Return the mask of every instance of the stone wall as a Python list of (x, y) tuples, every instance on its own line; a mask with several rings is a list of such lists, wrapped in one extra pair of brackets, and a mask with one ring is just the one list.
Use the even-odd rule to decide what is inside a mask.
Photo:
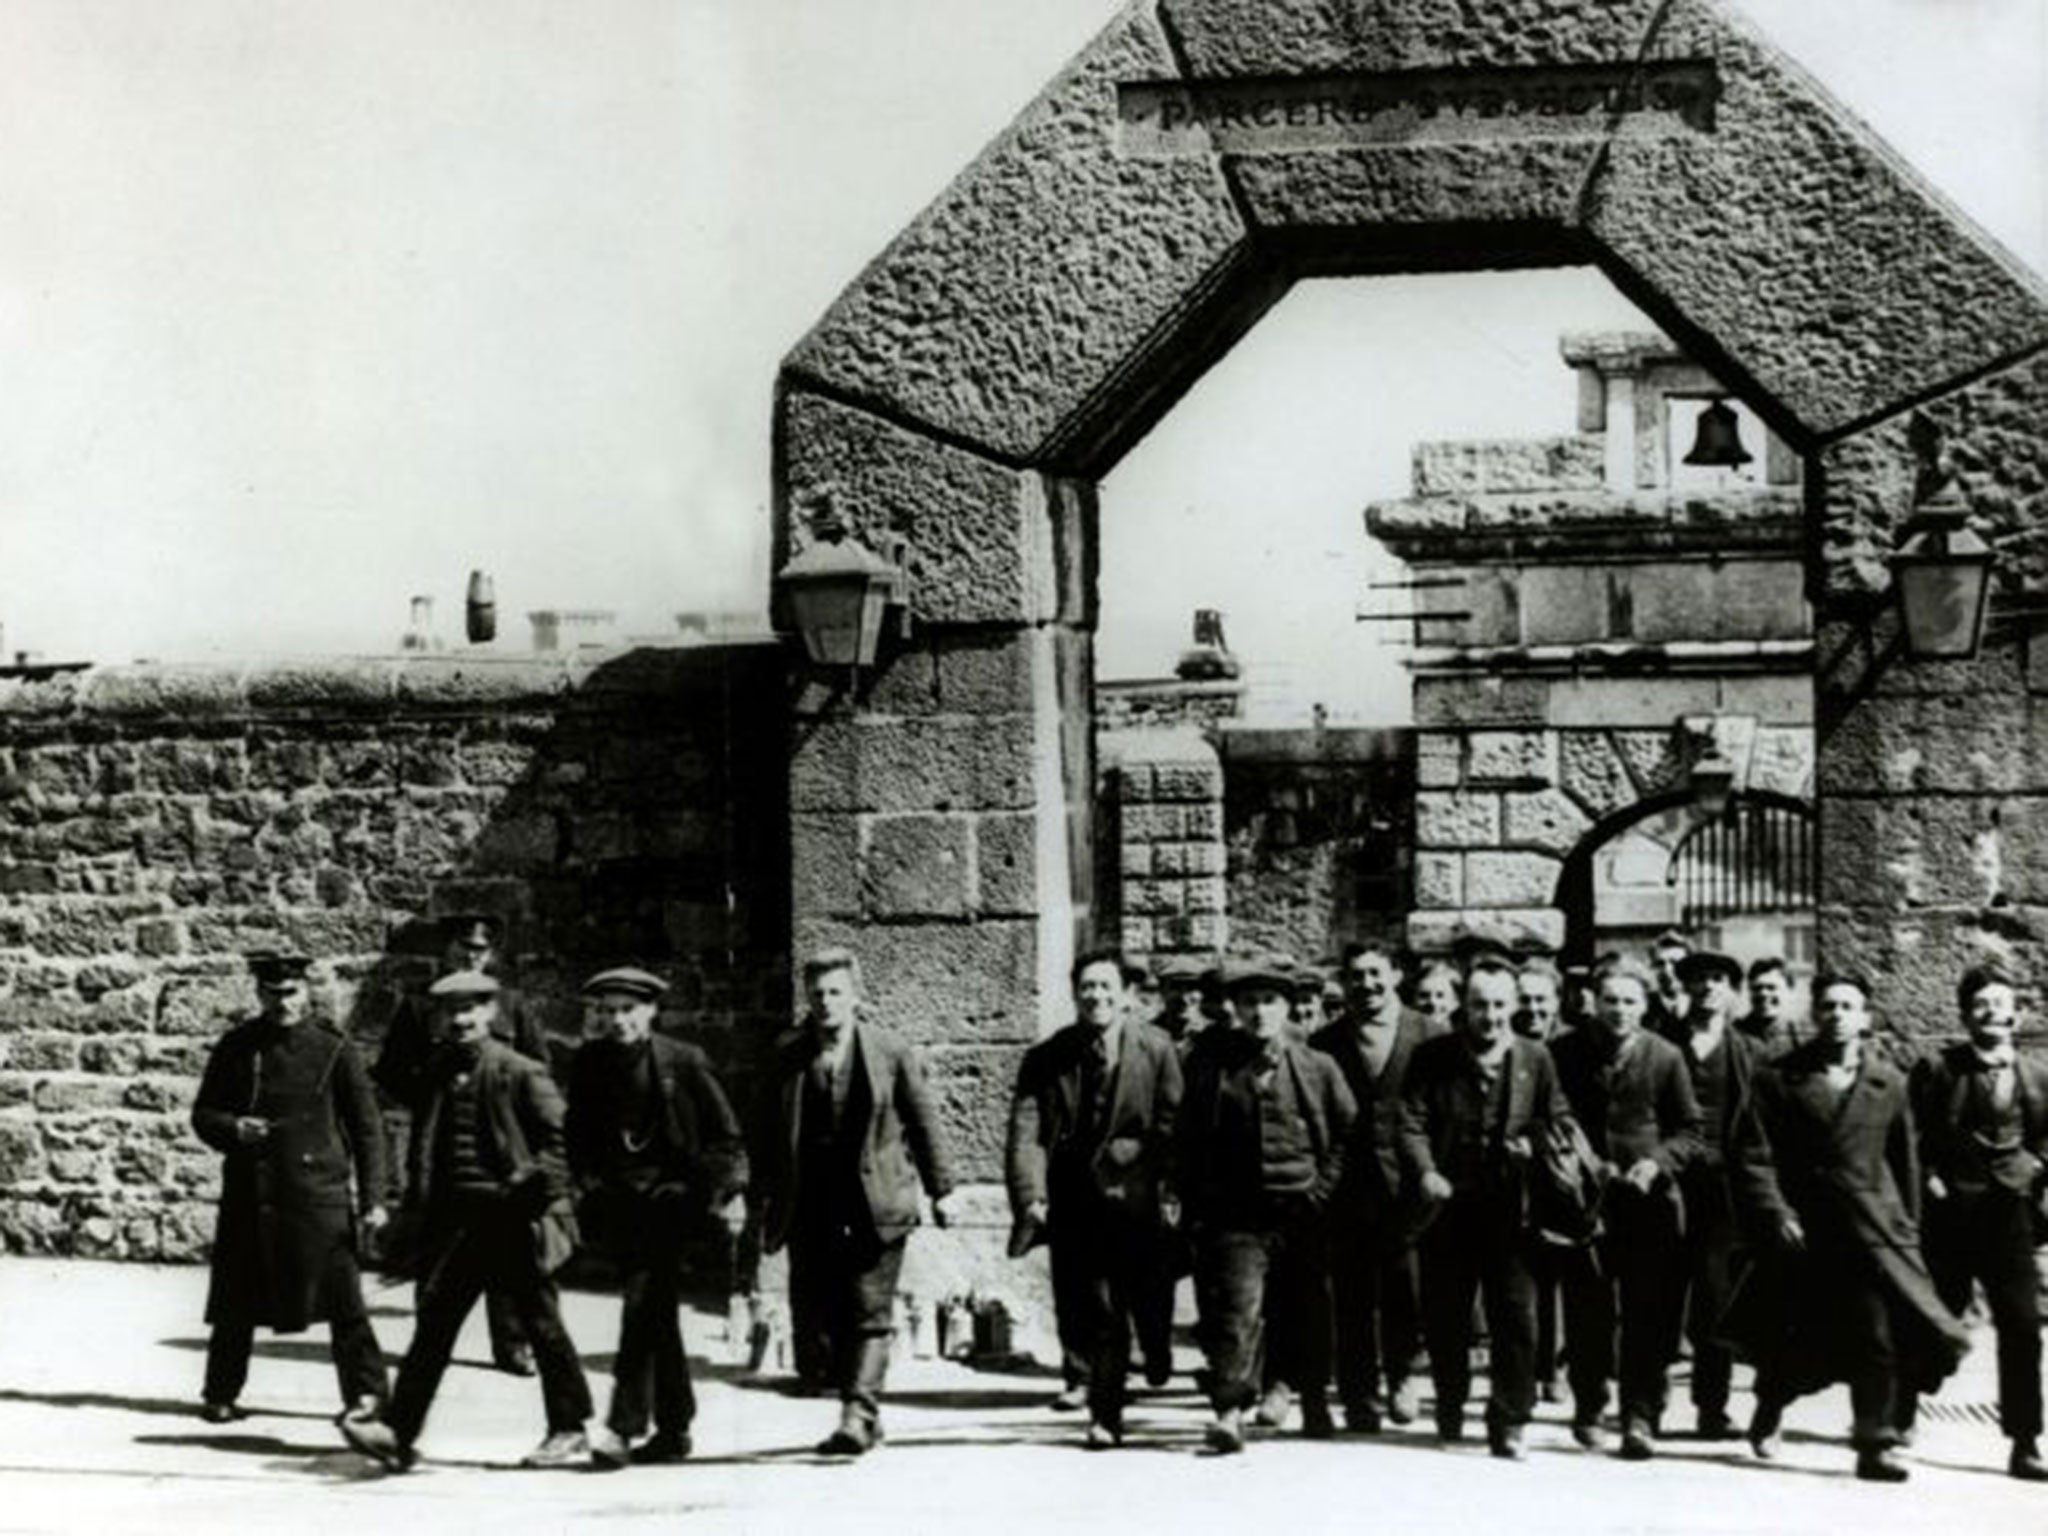
[(574, 1037), (579, 977), (600, 965), (634, 959), (672, 980), (662, 1026), (700, 1040), (742, 1078), (750, 1048), (789, 1014), (787, 819), (781, 652), (755, 648), (639, 651), (602, 662), (455, 657), (345, 660), (259, 667), (105, 668), (38, 681), (0, 680), (0, 1238), (8, 1250), (176, 1260), (199, 1256), (209, 1239), (219, 1160), (193, 1138), (186, 1120), (201, 1063), (226, 1021), (253, 1003), (240, 955), (252, 947), (291, 947), (316, 957), (316, 1002), (373, 1056), (399, 993), (431, 975), (434, 947), (425, 916), (481, 908), (507, 920), (507, 965), (557, 1037)]
[(1101, 940), (1117, 942), (1133, 958), (1154, 961), (1177, 954), (1212, 960), (1230, 947), (1231, 931), (1224, 875), (1224, 774), (1215, 749), (1201, 732), (1185, 727), (1104, 732), (1096, 738), (1100, 771), (1097, 817)]
[(1414, 757), (1412, 733), (1405, 730), (1234, 730), (1218, 736), (1224, 771), (1229, 913), (1233, 943), (1243, 953), (1286, 953), (1307, 964), (1336, 953), (1353, 940), (1383, 938), (1405, 943), (1405, 922), (1412, 899)]

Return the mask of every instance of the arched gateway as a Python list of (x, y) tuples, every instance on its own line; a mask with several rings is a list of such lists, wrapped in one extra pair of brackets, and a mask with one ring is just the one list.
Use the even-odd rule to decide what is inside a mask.
[[(2048, 642), (2009, 622), (1970, 663), (1913, 663), (1899, 654), (1884, 562), (1938, 442), (2012, 593), (2047, 576), (2048, 302), (2038, 281), (1973, 230), (1793, 65), (1709, 0), (1146, 0), (1128, 6), (848, 289), (782, 365), (775, 430), (777, 558), (805, 549), (826, 504), (874, 546), (893, 533), (907, 542), (915, 633), (851, 694), (796, 723), (790, 781), (796, 946), (850, 941), (867, 957), (881, 1005), (932, 1048), (943, 1103), (972, 1171), (992, 1178), (1016, 1053), (1066, 1009), (1065, 967), (1089, 915), (1094, 482), (1301, 276), (1595, 263), (1691, 355), (1739, 392), (1804, 459), (1807, 581), (1815, 617), (1821, 951), (1874, 972), (1896, 1020), (1942, 1020), (1954, 974), (1982, 946), (2048, 955)], [(1516, 679), (1474, 680), (1472, 709), (1513, 710)]]

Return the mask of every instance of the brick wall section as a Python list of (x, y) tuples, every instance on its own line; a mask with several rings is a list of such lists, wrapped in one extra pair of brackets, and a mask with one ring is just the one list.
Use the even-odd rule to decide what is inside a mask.
[(1345, 942), (1376, 937), (1403, 941), (1410, 894), (1414, 773), (1413, 734), (1405, 730), (1237, 730), (1222, 732), (1217, 740), (1224, 760), (1229, 903), (1234, 946), (1245, 953), (1286, 953), (1307, 964), (1340, 952)]
[(1096, 745), (1100, 777), (1098, 824), (1104, 865), (1098, 877), (1105, 940), (1114, 939), (1134, 958), (1157, 959), (1177, 954), (1213, 959), (1229, 945), (1223, 828), (1224, 775), (1215, 749), (1199, 732), (1181, 729), (1109, 731), (1098, 734)]
[(152, 1259), (197, 1258), (210, 1237), (219, 1161), (190, 1134), (186, 1118), (202, 1061), (227, 1022), (253, 1004), (239, 955), (252, 946), (294, 947), (316, 957), (316, 999), (372, 1057), (399, 993), (432, 974), (429, 914), (481, 907), (508, 919), (508, 966), (555, 1034), (574, 1036), (577, 980), (591, 968), (633, 958), (673, 982), (662, 1026), (704, 1041), (729, 1067), (742, 1068), (753, 1043), (788, 1016), (787, 836), (780, 653), (772, 648), (637, 651), (608, 661), (424, 658), (312, 662), (260, 668), (114, 668), (37, 681), (0, 680), (0, 1240), (8, 1250)]

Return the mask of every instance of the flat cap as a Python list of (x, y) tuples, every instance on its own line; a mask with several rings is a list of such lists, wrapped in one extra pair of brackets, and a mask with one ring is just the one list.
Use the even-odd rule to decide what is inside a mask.
[(484, 997), (496, 997), (501, 990), (499, 981), (493, 976), (483, 971), (466, 970), (451, 973), (436, 980), (428, 989), (428, 996), (439, 1003), (456, 1003)]
[(254, 951), (245, 957), (248, 968), (258, 986), (272, 986), (303, 979), (311, 963), (309, 958), (299, 954), (274, 951)]
[(1162, 986), (1194, 987), (1200, 983), (1206, 968), (1201, 961), (1186, 955), (1175, 955), (1162, 961), (1157, 968), (1157, 978)]
[(1291, 996), (1297, 979), (1297, 973), (1291, 962), (1284, 957), (1269, 956), (1251, 959), (1241, 959), (1227, 962), (1222, 971), (1222, 983), (1226, 992), (1233, 993), (1257, 987), (1267, 987)]
[(1675, 962), (1674, 969), (1681, 982), (1689, 982), (1696, 977), (1715, 975), (1727, 981), (1731, 986), (1740, 987), (1744, 981), (1744, 971), (1740, 964), (1731, 957), (1719, 952), (1704, 950), (1691, 950)]
[(609, 994), (620, 994), (642, 1001), (653, 1001), (669, 991), (668, 984), (659, 977), (643, 969), (628, 966), (612, 968), (598, 972), (586, 980), (581, 989), (581, 995), (588, 997)]

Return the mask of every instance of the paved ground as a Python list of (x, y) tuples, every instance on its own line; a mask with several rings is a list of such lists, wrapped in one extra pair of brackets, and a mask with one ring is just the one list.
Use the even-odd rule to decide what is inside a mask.
[[(1851, 1480), (1840, 1392), (1795, 1407), (1784, 1464), (1762, 1467), (1741, 1446), (1665, 1442), (1655, 1463), (1636, 1465), (1575, 1450), (1557, 1408), (1544, 1408), (1526, 1464), (1494, 1463), (1481, 1448), (1441, 1449), (1420, 1433), (1312, 1445), (1290, 1436), (1256, 1442), (1242, 1458), (1200, 1455), (1201, 1409), (1189, 1390), (1145, 1397), (1132, 1413), (1133, 1443), (1121, 1452), (1090, 1456), (1076, 1448), (1079, 1424), (1046, 1409), (1047, 1378), (914, 1360), (892, 1374), (888, 1446), (856, 1465), (821, 1462), (807, 1448), (831, 1426), (833, 1408), (742, 1377), (729, 1363), (722, 1319), (695, 1319), (690, 1337), (701, 1364), (697, 1456), (691, 1465), (611, 1473), (524, 1473), (512, 1465), (541, 1432), (535, 1385), (461, 1364), (449, 1374), (412, 1475), (386, 1478), (339, 1444), (323, 1333), (260, 1341), (243, 1423), (213, 1428), (194, 1416), (202, 1346), (203, 1271), (0, 1258), (0, 1532), (555, 1530), (591, 1521), (621, 1532), (685, 1521), (692, 1531), (966, 1533), (1045, 1529), (1324, 1530), (1595, 1532), (1970, 1532), (1972, 1536), (2039, 1536), (2048, 1529), (2048, 1488), (2016, 1484), (2002, 1475), (2004, 1443), (1970, 1406), (1990, 1401), (1988, 1338), (1950, 1388), (1912, 1456), (1913, 1482), (1894, 1489)], [(588, 1348), (612, 1342), (616, 1302), (578, 1294), (566, 1306), (572, 1334)], [(411, 1330), (409, 1287), (375, 1293), (378, 1328), (388, 1351), (401, 1349)], [(483, 1346), (479, 1313), (457, 1357), (474, 1365)], [(601, 1401), (608, 1354), (586, 1354)]]

